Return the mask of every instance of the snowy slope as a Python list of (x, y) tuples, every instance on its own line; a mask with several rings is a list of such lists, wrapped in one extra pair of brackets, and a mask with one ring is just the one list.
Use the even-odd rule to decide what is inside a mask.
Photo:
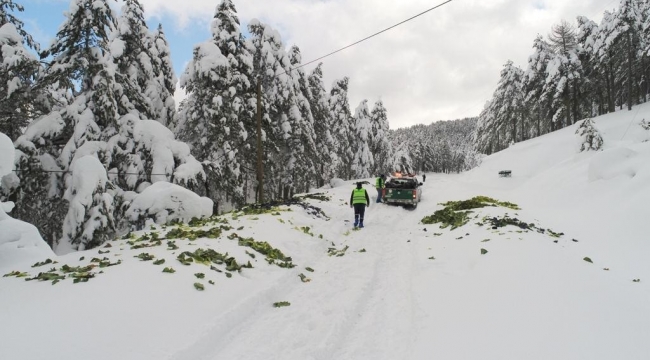
[[(133, 250), (126, 240), (113, 241), (110, 247), (56, 257), (57, 264), (18, 268), (0, 266), (0, 275), (16, 270), (34, 275), (53, 267), (87, 265), (94, 256), (117, 265), (92, 269), (96, 277), (76, 285), (68, 278), (54, 285), (12, 277), (0, 278), (0, 359), (168, 359), (172, 360), (233, 359), (650, 359), (650, 244), (646, 204), (650, 202), (650, 143), (644, 142), (650, 135), (635, 123), (650, 118), (650, 106), (642, 106), (626, 133), (634, 112), (621, 112), (595, 120), (604, 135), (606, 150), (598, 153), (578, 154), (574, 127), (520, 144), (487, 158), (480, 168), (462, 175), (429, 175), (424, 186), (423, 201), (415, 211), (376, 203), (368, 209), (365, 229), (351, 232), (352, 211), (346, 204), (353, 186), (352, 181), (325, 191), (330, 201), (306, 200), (329, 216), (329, 221), (298, 206), (284, 207), (263, 215), (228, 214), (201, 228), (225, 227), (218, 239), (175, 240), (176, 250), (163, 240), (161, 245)], [(480, 194), (519, 204), (522, 210), (493, 207), (476, 210), (469, 224), (454, 230), (419, 224), (422, 218), (441, 208), (439, 202), (465, 199)], [(214, 265), (221, 273), (201, 264), (184, 265), (175, 258), (182, 252), (209, 248), (234, 257), (240, 265), (250, 261), (253, 267), (226, 277), (225, 265)], [(558, 238), (513, 227), (494, 229), (476, 224), (485, 216), (501, 216), (505, 214), (565, 234)], [(263, 255), (238, 243), (238, 237), (265, 241), (288, 256), (297, 267), (289, 269), (265, 261)], [(498, 170), (512, 169), (513, 179), (497, 178)], [(154, 227), (161, 238), (174, 227)], [(148, 262), (134, 257), (144, 252), (156, 257)], [(274, 302), (288, 301), (291, 306), (274, 308)], [(193, 283), (203, 283), (205, 291), (196, 291)], [(174, 267), (176, 273), (162, 273), (163, 267)], [(153, 243), (131, 239), (133, 245)], [(196, 273), (206, 274), (204, 279), (195, 278)], [(165, 258), (164, 265), (152, 264)]]

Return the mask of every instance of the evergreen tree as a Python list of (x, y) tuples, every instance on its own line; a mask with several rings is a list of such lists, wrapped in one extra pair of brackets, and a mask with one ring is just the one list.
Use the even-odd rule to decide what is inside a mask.
[(350, 179), (352, 176), (351, 167), (354, 157), (353, 144), (351, 143), (352, 135), (351, 131), (352, 117), (350, 110), (348, 96), (348, 91), (349, 79), (346, 77), (335, 82), (331, 90), (330, 95), (329, 107), (331, 116), (330, 130), (333, 134), (336, 145), (338, 162), (336, 175), (344, 179)]
[(180, 81), (188, 94), (188, 98), (183, 106), (177, 131), (182, 139), (190, 144), (193, 153), (199, 160), (206, 161), (219, 180), (218, 184), (207, 186), (217, 193), (211, 195), (214, 200), (227, 200), (237, 204), (244, 202), (244, 196), (242, 166), (249, 157), (246, 145), (254, 133), (252, 129), (253, 105), (250, 100), (250, 77), (251, 55), (239, 30), (239, 23), (234, 6), (230, 0), (223, 0), (217, 8), (212, 25), (212, 38), (195, 47), (193, 60), (189, 63)]
[(529, 121), (529, 133), (539, 136), (549, 131), (550, 124), (546, 125), (546, 120), (550, 111), (550, 101), (551, 99), (549, 95), (544, 96), (543, 90), (546, 80), (547, 67), (553, 57), (553, 53), (549, 44), (539, 35), (535, 40), (533, 45), (534, 53), (529, 57), (528, 64), (528, 68), (524, 76), (523, 82), (523, 86), (525, 94), (525, 108)]
[(20, 135), (29, 122), (31, 117), (44, 111), (42, 100), (43, 92), (36, 88), (36, 81), (42, 69), (38, 60), (29, 49), (38, 51), (39, 46), (24, 29), (24, 23), (12, 14), (16, 11), (21, 12), (25, 9), (11, 0), (2, 0), (0, 4), (0, 44), (1, 50), (0, 55), (0, 131), (15, 141)]
[(119, 17), (116, 21), (116, 27), (111, 36), (109, 47), (117, 67), (115, 78), (122, 88), (124, 101), (120, 102), (119, 115), (125, 115), (132, 112), (137, 114), (143, 119), (155, 119), (152, 100), (147, 93), (148, 84), (154, 76), (153, 64), (156, 58), (156, 54), (151, 52), (149, 45), (149, 31), (144, 18), (144, 11), (138, 0), (126, 0), (123, 6)]
[(391, 172), (390, 158), (392, 150), (392, 145), (390, 139), (390, 134), (387, 111), (380, 99), (375, 103), (371, 112), (372, 134), (371, 138), (369, 142), (374, 160), (374, 165), (371, 171), (372, 175), (385, 174)]
[(373, 136), (371, 117), (367, 104), (368, 100), (363, 100), (355, 111), (354, 120), (354, 133), (352, 137), (356, 140), (350, 144), (353, 144), (354, 157), (352, 163), (352, 174), (357, 179), (370, 177), (370, 172), (374, 165), (374, 160), (370, 148), (371, 137)]
[(336, 170), (335, 164), (338, 162), (336, 151), (335, 142), (329, 127), (331, 123), (331, 114), (329, 111), (329, 95), (326, 90), (323, 81), (322, 64), (319, 64), (312, 72), (308, 79), (309, 86), (307, 95), (314, 120), (315, 144), (318, 154), (318, 186), (322, 187), (332, 179)]
[(171, 52), (161, 24), (160, 23), (153, 35), (153, 42), (152, 46), (155, 50), (154, 65), (154, 81), (149, 86), (147, 92), (153, 100), (152, 107), (153, 105), (154, 118), (172, 130), (176, 128), (178, 118), (174, 96), (176, 89), (177, 79), (174, 72), (171, 57)]
[(294, 109), (298, 110), (299, 114), (298, 122), (299, 126), (297, 138), (300, 148), (300, 153), (294, 174), (294, 183), (298, 185), (298, 190), (302, 192), (307, 192), (312, 184), (316, 184), (319, 170), (320, 156), (316, 143), (315, 122), (309, 98), (310, 94), (309, 81), (302, 68), (298, 68), (301, 63), (301, 54), (298, 46), (292, 46), (289, 55), (292, 69), (290, 73), (293, 80), (294, 103)]

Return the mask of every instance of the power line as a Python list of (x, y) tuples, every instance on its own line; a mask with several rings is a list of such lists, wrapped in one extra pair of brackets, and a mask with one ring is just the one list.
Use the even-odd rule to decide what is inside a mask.
[(276, 75), (277, 76), (283, 75), (306, 66), (316, 62), (340, 52), (354, 46), (390, 30), (425, 14), (441, 7), (453, 1), (454, 0), (448, 0), (446, 1), (426, 10), (407, 19), (373, 34), (351, 44), (315, 59), (308, 62), (299, 66), (292, 68), (280, 74)]

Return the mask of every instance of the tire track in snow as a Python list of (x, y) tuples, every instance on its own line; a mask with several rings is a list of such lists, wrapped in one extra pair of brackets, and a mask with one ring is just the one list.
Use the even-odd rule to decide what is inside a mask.
[[(330, 257), (324, 252), (322, 257), (313, 265), (318, 271), (310, 275), (314, 280), (307, 284), (301, 283), (297, 275), (300, 271), (292, 271), (290, 275), (283, 276), (265, 289), (254, 294), (227, 313), (213, 320), (212, 325), (199, 340), (172, 356), (172, 360), (218, 359), (225, 358), (267, 359), (331, 359), (332, 347), (339, 343), (338, 337), (351, 327), (350, 322), (364, 305), (363, 301), (375, 282), (379, 260), (378, 256), (356, 253), (352, 247), (344, 257)], [(270, 304), (283, 298), (291, 302), (291, 308), (274, 309)], [(360, 268), (374, 270), (359, 272), (354, 270)], [(275, 341), (269, 341), (272, 337)]]
[(379, 210), (381, 224), (374, 223), (372, 228), (364, 229), (363, 242), (378, 245), (370, 250), (377, 252), (380, 258), (374, 271), (376, 280), (372, 286), (372, 290), (365, 301), (366, 305), (352, 328), (348, 330), (344, 340), (334, 348), (337, 350), (331, 358), (336, 359), (371, 359), (376, 360), (387, 359), (410, 358), (409, 354), (414, 337), (415, 311), (413, 289), (411, 279), (414, 263), (414, 248), (407, 238), (395, 237), (386, 237), (387, 234), (408, 234), (409, 228), (416, 213), (406, 212), (399, 208), (390, 207)]

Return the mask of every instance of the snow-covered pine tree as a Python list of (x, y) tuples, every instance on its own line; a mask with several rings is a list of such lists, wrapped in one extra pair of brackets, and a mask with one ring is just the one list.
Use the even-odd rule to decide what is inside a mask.
[(616, 73), (621, 82), (620, 105), (625, 101), (629, 110), (631, 110), (633, 105), (638, 103), (639, 95), (640, 90), (637, 85), (640, 81), (640, 76), (635, 75), (639, 72), (639, 60), (637, 57), (641, 44), (641, 36), (643, 29), (643, 13), (641, 5), (643, 1), (627, 0), (621, 0), (618, 11), (616, 11), (608, 28), (608, 32), (605, 43), (612, 47), (614, 56), (612, 58)]
[(113, 216), (113, 196), (107, 192), (108, 178), (103, 164), (94, 156), (87, 155), (80, 158), (72, 164), (71, 170), (70, 185), (66, 190), (64, 197), (70, 204), (69, 209), (63, 224), (63, 236), (56, 249), (58, 254), (65, 254), (73, 251), (89, 249), (100, 245), (107, 240), (111, 239), (115, 232), (115, 226)]
[(299, 135), (302, 119), (302, 115), (298, 109), (291, 71), (291, 64), (288, 55), (283, 49), (280, 34), (269, 26), (257, 20), (252, 20), (248, 27), (251, 37), (254, 62), (254, 75), (261, 81), (264, 99), (267, 105), (264, 110), (265, 120), (263, 127), (266, 137), (263, 145), (266, 156), (264, 167), (264, 180), (265, 198), (283, 197), (293, 185), (295, 166), (301, 151), (299, 140)]
[(539, 34), (534, 43), (533, 47), (534, 51), (528, 60), (528, 67), (523, 80), (523, 86), (525, 93), (524, 105), (529, 119), (529, 135), (539, 136), (550, 131), (549, 114), (549, 110), (550, 97), (544, 96), (543, 91), (546, 80), (546, 74), (548, 65), (553, 57), (553, 52), (549, 44)]
[(150, 34), (144, 18), (144, 10), (138, 0), (126, 0), (116, 21), (116, 29), (110, 34), (111, 38), (109, 45), (110, 52), (117, 66), (115, 78), (122, 88), (125, 101), (118, 102), (120, 116), (130, 113), (136, 113), (143, 119), (155, 119), (152, 100), (146, 93), (147, 87), (154, 77), (154, 72), (152, 64), (156, 61), (156, 54), (151, 52), (149, 41)]
[(595, 116), (604, 114), (607, 109), (605, 92), (606, 82), (602, 72), (598, 68), (599, 66), (597, 54), (595, 49), (598, 33), (598, 25), (593, 21), (583, 16), (577, 17), (578, 27), (577, 41), (580, 49), (579, 56), (582, 66), (584, 74), (584, 81), (580, 89), (582, 96), (580, 106), (584, 108), (581, 113), (582, 116)]
[(599, 132), (596, 128), (594, 122), (590, 119), (586, 119), (581, 123), (579, 127), (576, 131), (576, 133), (580, 138), (580, 152), (589, 151), (599, 151), (602, 147), (604, 142), (602, 137)]
[(348, 95), (349, 78), (345, 77), (343, 79), (335, 81), (330, 92), (329, 107), (331, 116), (330, 118), (331, 122), (329, 128), (335, 140), (337, 148), (337, 156), (338, 160), (336, 176), (346, 179), (351, 179), (352, 175), (351, 167), (354, 157), (353, 144), (351, 144), (352, 137), (351, 126), (353, 126), (352, 116), (350, 110)]
[[(30, 176), (22, 179), (17, 197), (21, 202), (19, 208), (32, 209), (33, 213), (27, 215), (38, 218), (34, 223), (54, 247), (66, 251), (77, 248), (80, 242), (92, 247), (104, 241), (117, 225), (121, 230), (130, 225), (122, 221), (123, 209), (138, 191), (155, 181), (170, 181), (191, 186), (205, 177), (200, 164), (190, 156), (188, 146), (174, 140), (173, 134), (161, 124), (152, 120), (140, 120), (135, 113), (119, 117), (120, 109), (132, 109), (121, 85), (115, 80), (117, 68), (109, 47), (109, 32), (114, 28), (113, 13), (106, 1), (75, 0), (52, 46), (42, 56), (52, 58), (43, 78), (43, 84), (51, 84), (55, 90), (65, 91), (69, 101), (31, 124), (16, 142), (19, 152), (17, 167), (24, 169), (59, 171), (48, 176)], [(107, 220), (98, 221), (96, 216), (79, 216), (78, 209), (68, 208), (68, 202), (85, 188), (84, 181), (74, 181), (76, 171), (83, 171), (84, 166), (76, 165), (78, 160), (88, 156), (93, 157), (103, 165), (103, 171), (110, 170), (111, 189), (99, 186), (93, 189), (92, 199), (102, 199), (105, 211), (116, 211), (105, 215)], [(60, 213), (68, 213), (65, 229), (61, 229)], [(77, 229), (95, 229), (81, 238)], [(28, 192), (35, 189), (40, 196), (47, 194), (45, 198), (34, 198)]]
[(29, 49), (39, 51), (39, 46), (24, 29), (24, 23), (13, 14), (13, 12), (21, 12), (25, 9), (11, 0), (2, 0), (0, 4), (0, 68), (0, 117), (0, 131), (6, 134), (14, 141), (18, 138), (31, 119), (44, 111), (42, 100), (42, 91), (34, 86), (37, 78), (42, 69), (38, 60)]
[(309, 84), (308, 93), (308, 98), (314, 121), (314, 125), (316, 148), (318, 152), (318, 186), (322, 187), (332, 179), (336, 170), (337, 159), (335, 142), (330, 131), (329, 125), (331, 124), (331, 114), (329, 111), (329, 95), (325, 88), (323, 80), (322, 63), (313, 70), (308, 79)]
[(154, 46), (156, 55), (154, 65), (154, 81), (147, 87), (147, 93), (152, 100), (154, 118), (170, 129), (174, 130), (177, 126), (178, 116), (174, 96), (178, 80), (175, 75), (171, 59), (171, 52), (161, 24), (160, 23), (153, 35), (152, 53)]
[(216, 192), (210, 196), (217, 202), (224, 200), (237, 204), (244, 203), (243, 177), (242, 168), (251, 152), (248, 143), (251, 137), (252, 118), (251, 87), (250, 75), (251, 55), (239, 30), (239, 22), (234, 5), (231, 0), (223, 0), (217, 8), (212, 25), (212, 39), (195, 46), (193, 59), (186, 68), (180, 80), (180, 84), (188, 94), (188, 98), (183, 105), (177, 130), (178, 135), (191, 146), (193, 154), (207, 165), (215, 176), (209, 179), (218, 179), (218, 184), (210, 184), (206, 187)]
[[(307, 77), (303, 69), (298, 68), (301, 64), (302, 59), (300, 49), (294, 45), (289, 52), (290, 63), (292, 69), (290, 73), (293, 81), (294, 103), (293, 108), (299, 111), (298, 124), (299, 128), (296, 136), (300, 145), (300, 151), (298, 155), (298, 161), (293, 175), (295, 186), (299, 192), (308, 192), (311, 186), (317, 183), (316, 179), (319, 171), (320, 154), (316, 147), (314, 123), (314, 119), (309, 98), (309, 85)], [(294, 117), (298, 117), (297, 113)]]
[(355, 179), (369, 178), (371, 175), (370, 171), (374, 166), (374, 159), (370, 149), (369, 142), (371, 141), (372, 131), (371, 115), (368, 106), (368, 100), (363, 100), (355, 110), (354, 121), (355, 129), (352, 137), (356, 140), (352, 143), (353, 147), (354, 155), (352, 163), (352, 173)]
[(518, 126), (521, 122), (523, 107), (523, 71), (512, 63), (512, 61), (508, 61), (501, 72), (500, 80), (494, 93), (493, 99), (490, 103), (491, 108), (488, 110), (494, 114), (489, 118), (494, 120), (486, 129), (497, 139), (494, 143), (497, 147), (496, 151), (501, 150), (506, 147), (511, 143), (518, 141), (517, 135)]
[(391, 166), (394, 171), (399, 171), (405, 173), (410, 173), (414, 169), (410, 155), (409, 145), (408, 141), (397, 141), (393, 143), (394, 152), (393, 150), (391, 161)]
[[(66, 92), (71, 102), (34, 122), (22, 137), (17, 140), (17, 147), (23, 157), (19, 158), (18, 165), (33, 169), (60, 170), (70, 170), (79, 149), (85, 146), (86, 152), (93, 148), (96, 153), (101, 153), (106, 166), (111, 159), (106, 150), (106, 141), (117, 132), (118, 102), (122, 95), (121, 88), (115, 83), (115, 68), (109, 58), (108, 37), (114, 26), (113, 12), (105, 0), (74, 0), (52, 45), (40, 56), (51, 59), (45, 72), (41, 85)], [(31, 207), (26, 201), (35, 201), (44, 206), (32, 209), (37, 219), (34, 223), (55, 249), (59, 246), (68, 247), (72, 245), (58, 242), (61, 231), (61, 222), (57, 222), (57, 215), (66, 205), (63, 196), (64, 192), (75, 193), (72, 182), (65, 180), (70, 176), (64, 173), (52, 175), (48, 183), (44, 184), (42, 176), (31, 178), (22, 173), (20, 193), (17, 197), (22, 201), (17, 207)], [(43, 187), (47, 189), (48, 199), (34, 199), (24, 191)]]
[(380, 99), (375, 103), (371, 112), (372, 134), (370, 144), (372, 153), (374, 160), (374, 165), (371, 171), (371, 175), (385, 174), (390, 172), (391, 170), (390, 158), (392, 150), (392, 145), (389, 137), (390, 133), (387, 111)]

